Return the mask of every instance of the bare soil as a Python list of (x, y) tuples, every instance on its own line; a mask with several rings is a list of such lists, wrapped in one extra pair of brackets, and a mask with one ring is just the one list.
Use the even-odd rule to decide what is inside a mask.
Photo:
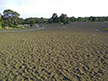
[[(104, 28), (108, 28), (108, 23), (98, 22), (92, 23), (89, 22), (85, 23), (72, 23), (68, 25), (67, 26), (66, 24), (64, 29), (62, 28), (64, 25), (54, 24), (49, 24), (42, 30), (31, 31), (23, 32), (0, 32), (0, 81), (108, 81), (108, 32), (104, 30), (106, 29)], [(94, 31), (97, 29), (99, 31)]]

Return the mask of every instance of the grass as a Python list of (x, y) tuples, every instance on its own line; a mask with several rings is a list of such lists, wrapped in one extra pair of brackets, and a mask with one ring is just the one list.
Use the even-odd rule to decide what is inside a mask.
[(0, 20), (0, 29), (2, 27), (1, 22)]
[(4, 30), (5, 29), (1, 27), (0, 30)]

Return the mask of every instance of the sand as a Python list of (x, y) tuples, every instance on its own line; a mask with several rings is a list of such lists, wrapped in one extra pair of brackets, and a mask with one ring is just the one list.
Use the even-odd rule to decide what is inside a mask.
[[(63, 25), (59, 25), (51, 24), (47, 26), (44, 30), (40, 30), (23, 32), (0, 32), (0, 81), (108, 81), (108, 32), (104, 30), (106, 29), (104, 28), (108, 28), (108, 23), (101, 23), (103, 22), (98, 23), (94, 22), (96, 23), (72, 23), (68, 25), (65, 25), (65, 29), (62, 28)], [(100, 31), (95, 31), (95, 29), (99, 30)]]

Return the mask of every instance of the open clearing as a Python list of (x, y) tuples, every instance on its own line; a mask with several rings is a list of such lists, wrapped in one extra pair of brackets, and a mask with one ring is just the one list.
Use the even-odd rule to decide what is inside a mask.
[[(70, 25), (66, 25), (64, 30), (62, 27), (64, 25), (57, 25), (51, 24), (47, 26), (44, 30), (21, 32), (0, 32), (0, 81), (108, 81), (108, 32), (104, 30), (106, 29), (104, 28), (108, 28), (108, 23), (104, 23), (100, 22), (101, 23), (94, 22), (96, 23), (71, 23)], [(99, 31), (94, 31), (97, 30)]]

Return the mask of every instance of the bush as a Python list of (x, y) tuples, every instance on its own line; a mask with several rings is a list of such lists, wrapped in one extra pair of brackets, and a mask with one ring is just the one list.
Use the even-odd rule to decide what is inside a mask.
[(108, 31), (108, 28), (106, 28), (105, 31)]
[(12, 23), (10, 26), (9, 24), (9, 27), (13, 27)]
[(9, 27), (16, 28), (22, 28), (15, 25), (9, 25)]
[(0, 28), (0, 30), (4, 29), (5, 28)]
[(34, 19), (33, 21), (32, 19), (30, 22), (30, 27), (32, 27), (35, 23)]
[(2, 27), (1, 20), (0, 22), (0, 29)]
[(2, 22), (2, 26), (3, 28), (7, 26), (7, 24), (3, 23)]
[(23, 38), (22, 41), (25, 41)]
[(46, 25), (41, 25), (42, 27)]

